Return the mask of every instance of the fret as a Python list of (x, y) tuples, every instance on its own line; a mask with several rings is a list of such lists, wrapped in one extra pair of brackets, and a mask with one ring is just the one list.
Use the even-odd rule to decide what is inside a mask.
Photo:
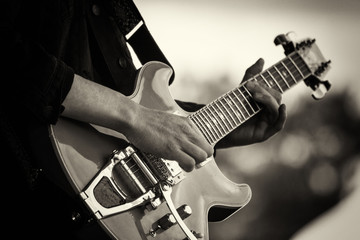
[[(243, 102), (239, 97), (237, 94), (237, 98), (241, 105), (245, 111), (246, 114), (247, 112), (247, 116), (245, 116), (245, 114), (244, 115), (245, 119), (248, 119), (251, 115)], [(243, 98), (243, 94), (242, 94), (240, 89), (238, 87), (236, 90)], [(244, 112), (243, 110), (242, 112), (243, 114)]]
[(213, 132), (212, 127), (209, 123), (206, 117), (203, 112), (203, 108), (201, 109), (200, 109), (199, 113), (201, 117), (201, 118), (203, 121), (208, 133), (209, 133), (209, 136), (211, 140), (211, 142), (215, 142), (216, 141), (216, 137)]
[(294, 60), (296, 63), (303, 76), (304, 79), (308, 77), (310, 74), (311, 76), (311, 71), (307, 65), (305, 63), (302, 57), (298, 54), (292, 56), (296, 57), (295, 58), (295, 60)]
[(286, 65), (283, 61), (281, 63), (286, 70), (290, 75), (294, 82), (297, 83), (297, 80), (296, 79)]
[(206, 111), (207, 109), (207, 107), (202, 108), (203, 111), (202, 112), (203, 115), (206, 119), (210, 127), (210, 131), (211, 129), (214, 136), (215, 134), (215, 140), (220, 138), (220, 137), (217, 131), (217, 127), (213, 120), (209, 115), (210, 114)]
[(282, 62), (281, 62), (277, 64), (276, 67), (279, 71), (282, 74), (280, 74), (285, 80), (286, 78), (286, 82), (291, 86), (297, 83), (295, 79), (291, 76), (289, 72), (285, 67)]
[(219, 124), (216, 118), (213, 117), (213, 113), (209, 107), (211, 106), (209, 105), (204, 108), (204, 111), (210, 122), (210, 124), (211, 122), (214, 130), (215, 130), (215, 134), (220, 138), (222, 134), (222, 133), (218, 125), (219, 125)]
[(271, 85), (270, 84), (264, 77), (262, 74), (260, 74), (258, 75), (262, 78), (261, 79), (256, 81), (260, 82), (261, 80), (266, 83), (266, 85), (270, 88), (274, 87)]
[(218, 119), (214, 116), (213, 112), (209, 109), (210, 111), (209, 117), (211, 122), (213, 123), (213, 126), (215, 126), (215, 130), (217, 130), (216, 134), (219, 136), (220, 139), (224, 133), (221, 131), (221, 127), (219, 127), (220, 123), (219, 125)]
[(236, 108), (235, 114), (237, 118), (239, 121), (239, 123), (242, 123), (245, 119), (242, 114), (241, 110), (236, 102), (231, 96), (230, 94), (232, 93), (237, 98), (236, 94), (232, 91), (233, 92), (229, 92), (230, 100), (231, 100), (233, 104)]
[(211, 135), (201, 122), (202, 122), (200, 117), (200, 121), (198, 118), (199, 118), (199, 111), (195, 113), (190, 116), (190, 118), (195, 124), (202, 133), (205, 138), (206, 138), (209, 143), (211, 143), (212, 142)]
[[(223, 98), (229, 107), (232, 112), (234, 112), (233, 108), (231, 106), (231, 102), (225, 97), (228, 96), (227, 94), (223, 96)], [(235, 124), (235, 126), (232, 126), (232, 129), (234, 129), (238, 124), (233, 116), (233, 114), (231, 114), (231, 113), (228, 109), (228, 108), (225, 109), (228, 111), (229, 115)]]
[(240, 107), (238, 103), (242, 104), (240, 99), (238, 97), (234, 91), (230, 92), (234, 95), (236, 100), (232, 99), (232, 100), (234, 103), (238, 111), (237, 110), (238, 114), (239, 119), (240, 117), (240, 122), (244, 122), (246, 119), (246, 118), (242, 110), (241, 109), (241, 105)]
[(286, 81), (279, 73), (276, 69), (276, 66), (273, 66), (269, 71), (270, 75), (277, 81), (283, 90), (284, 91), (288, 90), (290, 87)]
[(278, 82), (276, 81), (274, 81), (274, 80), (270, 75), (268, 71), (269, 70), (267, 70), (262, 73), (262, 74), (267, 81), (269, 82), (273, 89), (274, 89), (282, 93), (283, 91)]
[(303, 79), (304, 77), (304, 76), (302, 72), (300, 70), (297, 65), (292, 58), (292, 56), (290, 56), (289, 59), (295, 67), (296, 69), (300, 74)]
[(202, 134), (203, 132), (203, 134), (207, 139), (210, 144), (213, 140), (213, 136), (212, 135), (207, 128), (205, 123), (203, 119), (201, 118), (200, 114), (196, 114), (195, 117), (195, 119), (199, 119), (200, 129), (203, 129)]
[(296, 80), (297, 82), (303, 79), (301, 75), (297, 69), (292, 61), (288, 58), (287, 57), (284, 61), (285, 64), (288, 68)]
[(208, 106), (210, 107), (208, 108), (212, 107), (214, 111), (211, 111), (212, 116), (215, 118), (218, 124), (222, 130), (222, 131), (219, 132), (223, 135), (225, 135), (227, 131), (225, 129), (221, 123), (222, 123), (222, 121), (219, 115), (220, 115), (219, 113), (214, 106), (210, 103)]
[(239, 87), (242, 88), (246, 91), (243, 91), (243, 95), (245, 96), (245, 100), (246, 100), (248, 104), (249, 102), (251, 109), (252, 107), (253, 113), (254, 113), (260, 109), (260, 108), (254, 99), (253, 99), (251, 94), (245, 86), (244, 85)]
[(284, 77), (281, 73), (279, 69), (275, 66), (274, 67), (274, 68), (277, 73), (281, 78), (288, 88), (290, 89), (291, 87)]
[(304, 76), (303, 80), (304, 79), (305, 79), (312, 74), (310, 69), (304, 64), (303, 66), (299, 67), (299, 68), (303, 74)]
[(275, 82), (275, 83), (282, 94), (284, 91), (283, 89), (282, 89), (280, 85), (273, 76), (269, 70), (265, 71), (268, 73), (273, 82)]
[[(233, 119), (230, 112), (229, 111), (226, 106), (227, 103), (225, 98), (223, 97), (221, 97), (219, 101), (221, 105), (227, 114), (228, 118), (227, 118), (229, 121), (231, 129), (234, 129), (233, 122), (230, 120)], [(222, 101), (223, 99), (225, 102), (224, 104)], [(236, 127), (236, 122), (233, 120), (235, 124)]]
[(226, 116), (226, 115), (223, 111), (221, 107), (219, 106), (217, 102), (219, 101), (215, 101), (212, 103), (214, 103), (216, 107), (220, 110), (221, 113), (219, 115), (222, 120), (223, 121), (225, 126), (227, 129), (227, 131), (231, 131), (231, 127), (229, 128), (227, 124), (226, 123), (226, 122), (230, 123), (230, 127), (231, 125), (230, 121)]
[[(227, 101), (229, 106), (232, 111), (232, 113), (237, 117), (235, 118), (234, 118), (236, 125), (236, 126), (242, 123), (241, 118), (239, 118), (239, 114), (237, 110), (237, 109), (238, 108), (234, 109), (234, 105), (235, 107), (237, 106), (236, 102), (234, 100), (231, 96), (231, 92), (229, 92), (226, 94), (227, 98), (225, 98)], [(239, 121), (236, 121), (237, 120)]]

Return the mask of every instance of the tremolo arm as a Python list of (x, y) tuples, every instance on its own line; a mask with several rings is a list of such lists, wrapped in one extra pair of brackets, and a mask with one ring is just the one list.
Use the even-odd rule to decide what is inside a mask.
[[(171, 198), (172, 186), (185, 179), (185, 174), (176, 162), (162, 159), (149, 154), (140, 153), (134, 146), (130, 146), (122, 150), (115, 150), (112, 154), (110, 160), (105, 167), (103, 167), (80, 195), (81, 197), (97, 219), (101, 219), (116, 214), (127, 211), (136, 207), (145, 205), (150, 206), (150, 209), (155, 209), (164, 201), (165, 201), (173, 218), (175, 219), (173, 225), (178, 224), (188, 239), (193, 240), (197, 239), (183, 221), (184, 216), (180, 216)], [(101, 196), (103, 192), (111, 193), (111, 201), (109, 202)], [(132, 186), (124, 186), (128, 184)]]

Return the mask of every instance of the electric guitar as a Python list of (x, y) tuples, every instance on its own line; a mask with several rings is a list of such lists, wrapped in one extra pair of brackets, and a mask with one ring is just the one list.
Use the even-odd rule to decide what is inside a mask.
[[(62, 170), (73, 190), (85, 204), (106, 233), (114, 239), (131, 240), (156, 240), (209, 239), (208, 228), (208, 221), (224, 221), (244, 206), (251, 200), (251, 188), (246, 184), (237, 184), (226, 178), (218, 168), (212, 156), (191, 172), (184, 172), (175, 161), (159, 158), (151, 154), (142, 152), (128, 142), (122, 134), (97, 126), (61, 117), (56, 125), (49, 126), (50, 138)], [(134, 92), (129, 98), (144, 106), (188, 117), (198, 128), (209, 143), (213, 145), (233, 130), (261, 111), (261, 107), (253, 99), (250, 93), (243, 84), (219, 97), (196, 112), (186, 112), (177, 105), (167, 88), (172, 69), (168, 65), (158, 62), (149, 62), (140, 69)], [(303, 81), (314, 91), (313, 96), (317, 99), (321, 99), (330, 88), (330, 82), (322, 80), (329, 68), (330, 61), (326, 61), (313, 39), (308, 39), (295, 44), (285, 35), (280, 35), (275, 38), (275, 44), (284, 46), (286, 57), (269, 68), (252, 78), (260, 84), (270, 87), (282, 93)]]

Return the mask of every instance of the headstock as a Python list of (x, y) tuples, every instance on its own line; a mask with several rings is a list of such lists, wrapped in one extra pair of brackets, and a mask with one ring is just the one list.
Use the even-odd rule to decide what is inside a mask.
[(274, 41), (275, 45), (282, 45), (285, 51), (285, 54), (288, 55), (295, 51), (302, 57), (307, 66), (310, 70), (312, 74), (304, 80), (305, 84), (310, 87), (313, 91), (312, 96), (316, 99), (320, 99), (325, 96), (329, 89), (330, 89), (331, 85), (328, 80), (324, 80), (324, 77), (330, 69), (330, 65), (331, 61), (325, 59), (320, 50), (315, 42), (315, 39), (306, 39), (298, 43), (295, 43), (289, 39), (288, 35), (281, 34), (276, 37)]

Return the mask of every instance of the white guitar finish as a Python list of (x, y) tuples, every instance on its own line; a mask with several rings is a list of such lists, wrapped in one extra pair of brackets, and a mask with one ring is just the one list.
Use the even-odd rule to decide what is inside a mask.
[[(82, 192), (86, 186), (103, 166), (114, 149), (119, 149), (119, 140), (113, 136), (123, 137), (112, 131), (61, 117), (56, 125), (50, 127), (53, 143), (62, 167), (74, 189), (78, 193)], [(191, 216), (184, 220), (189, 229), (204, 234), (204, 239), (208, 239), (208, 212), (211, 207), (216, 206), (237, 210), (246, 205), (251, 197), (251, 190), (247, 184), (236, 184), (225, 177), (218, 168), (212, 156), (210, 161), (204, 166), (186, 174), (185, 179), (173, 187), (171, 197), (176, 207), (186, 204), (190, 206), (192, 210)], [(185, 235), (177, 225), (167, 230), (157, 234), (155, 238), (149, 235), (150, 229), (154, 228), (154, 223), (170, 211), (163, 202), (156, 210), (149, 210), (140, 207), (99, 220), (104, 229), (115, 239), (135, 240), (140, 239), (157, 239), (161, 240), (178, 239), (184, 239)], [(184, 115), (190, 114), (181, 109), (172, 98), (167, 86), (172, 72), (171, 67), (159, 62), (150, 62), (143, 67), (139, 75), (135, 91), (130, 97), (134, 101), (147, 107)]]

